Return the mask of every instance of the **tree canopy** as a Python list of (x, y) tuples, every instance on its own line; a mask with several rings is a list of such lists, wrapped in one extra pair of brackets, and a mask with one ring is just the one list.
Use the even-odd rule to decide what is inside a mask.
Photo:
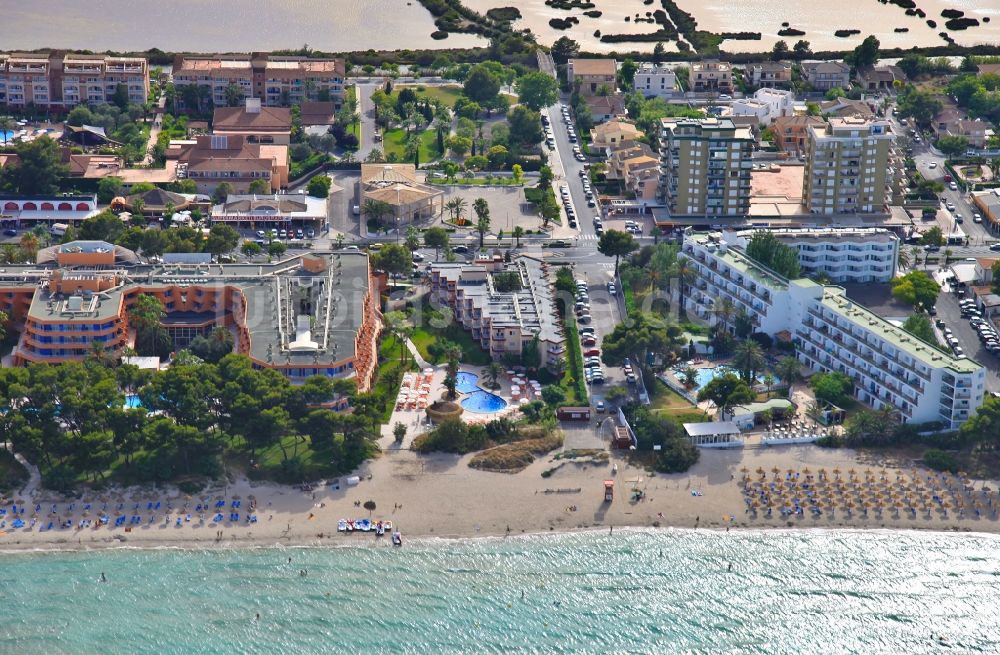
[(606, 256), (615, 258), (615, 267), (614, 272), (617, 277), (620, 258), (636, 250), (638, 246), (630, 233), (609, 229), (602, 234), (598, 243), (598, 251), (602, 254)]
[(790, 246), (784, 244), (771, 232), (762, 230), (754, 233), (748, 243), (746, 250), (748, 256), (752, 259), (785, 277), (791, 279), (800, 278), (801, 272), (797, 251)]
[(17, 163), (3, 167), (0, 171), (0, 187), (14, 193), (25, 195), (51, 195), (58, 192), (61, 179), (68, 174), (68, 166), (62, 162), (61, 154), (57, 143), (46, 135), (30, 141), (18, 143), (13, 149), (18, 156)]
[(521, 104), (534, 111), (538, 111), (555, 103), (558, 97), (558, 85), (554, 77), (542, 72), (531, 72), (516, 79), (515, 87)]
[(940, 285), (936, 282), (926, 273), (922, 271), (911, 271), (903, 276), (894, 278), (891, 283), (893, 297), (916, 307), (927, 308), (933, 307), (940, 292)]

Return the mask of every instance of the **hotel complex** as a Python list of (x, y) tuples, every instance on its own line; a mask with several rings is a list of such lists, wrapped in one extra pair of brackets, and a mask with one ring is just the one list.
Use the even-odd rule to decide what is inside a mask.
[(345, 61), (341, 59), (324, 59), (282, 56), (272, 56), (267, 53), (254, 53), (247, 55), (178, 56), (174, 66), (173, 77), (179, 103), (183, 105), (182, 88), (190, 85), (207, 86), (215, 106), (227, 106), (226, 89), (231, 85), (238, 86), (244, 97), (258, 98), (264, 106), (287, 106), (307, 101), (322, 100), (333, 101), (338, 110), (344, 96)]
[(162, 324), (179, 350), (196, 337), (222, 326), (234, 332), (236, 351), (248, 356), (256, 367), (275, 369), (295, 381), (314, 375), (356, 378), (360, 391), (370, 388), (377, 363), (377, 339), (381, 324), (376, 283), (365, 253), (343, 252), (304, 255), (268, 265), (141, 264), (133, 251), (103, 242), (77, 241), (41, 250), (37, 266), (7, 266), (0, 274), (0, 308), (8, 314), (21, 335), (12, 355), (15, 366), (35, 362), (57, 363), (84, 359), (97, 348), (116, 360), (135, 341), (135, 332), (129, 327), (129, 312), (141, 295), (152, 295), (162, 302), (165, 313)]
[(815, 371), (840, 371), (853, 378), (855, 398), (877, 409), (894, 408), (905, 423), (941, 422), (946, 429), (954, 429), (970, 417), (983, 401), (986, 370), (974, 361), (934, 347), (847, 298), (843, 287), (819, 285), (808, 279), (787, 280), (750, 259), (741, 248), (730, 244), (718, 234), (688, 233), (682, 247), (697, 275), (688, 292), (688, 306), (703, 319), (718, 323), (717, 304), (724, 298), (749, 316), (755, 328), (775, 338), (795, 341), (799, 360)]
[[(799, 262), (803, 275), (824, 274), (836, 283), (889, 283), (895, 275), (900, 239), (891, 231), (880, 228), (769, 228), (768, 232), (785, 244), (797, 250)], [(725, 231), (721, 237), (724, 242), (744, 249), (756, 230), (742, 230), (737, 232)]]
[[(554, 292), (548, 278), (547, 264), (531, 257), (520, 257), (507, 264), (498, 256), (478, 258), (474, 263), (433, 263), (430, 269), (432, 298), (452, 308), (456, 320), (490, 353), (491, 358), (501, 361), (507, 358), (519, 360), (526, 345), (537, 337), (542, 364), (549, 367), (564, 359), (566, 351), (565, 338), (556, 309)], [(516, 291), (497, 291), (493, 278), (499, 272), (513, 272), (519, 277), (521, 288)]]
[(30, 105), (56, 110), (72, 108), (79, 104), (96, 104), (112, 103), (119, 85), (125, 85), (129, 102), (142, 105), (147, 101), (150, 87), (147, 61), (142, 58), (53, 52), (49, 54), (0, 54), (0, 105), (21, 108)]

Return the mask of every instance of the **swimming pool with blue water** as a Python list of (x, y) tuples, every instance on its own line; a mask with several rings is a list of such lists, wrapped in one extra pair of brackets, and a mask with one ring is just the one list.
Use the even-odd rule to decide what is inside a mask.
[(459, 372), (456, 377), (456, 391), (467, 395), (460, 403), (465, 410), (476, 413), (490, 413), (499, 411), (507, 407), (507, 402), (498, 396), (482, 389), (477, 385), (478, 377), (475, 373)]
[(456, 390), (461, 393), (471, 393), (479, 390), (477, 383), (478, 377), (476, 374), (465, 372), (458, 372), (456, 376)]
[[(696, 390), (703, 388), (716, 377), (721, 376), (727, 373), (739, 373), (730, 366), (719, 366), (713, 368), (705, 367), (697, 369), (696, 384)], [(755, 380), (759, 384), (763, 384), (764, 380), (764, 375), (758, 375)], [(778, 376), (773, 376), (775, 385), (779, 383)], [(677, 369), (674, 373), (680, 373), (684, 369)]]
[(468, 411), (478, 413), (490, 413), (499, 411), (507, 407), (507, 402), (499, 396), (482, 390), (478, 390), (468, 394), (466, 398), (461, 401), (461, 406)]

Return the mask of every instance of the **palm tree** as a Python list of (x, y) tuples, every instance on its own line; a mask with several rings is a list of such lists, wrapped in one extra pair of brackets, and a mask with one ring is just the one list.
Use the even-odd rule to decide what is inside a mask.
[(697, 385), (698, 370), (692, 366), (688, 366), (677, 375), (686, 388), (691, 389)]
[(38, 240), (33, 233), (27, 232), (21, 236), (19, 245), (25, 259), (30, 262), (34, 260), (39, 248)]
[(954, 252), (950, 249), (947, 248), (943, 250), (943, 261), (942, 268), (947, 266), (953, 253)]
[(789, 394), (791, 390), (791, 386), (801, 378), (801, 366), (799, 361), (793, 356), (788, 356), (779, 360), (775, 367), (775, 372), (779, 379), (788, 385)]
[(775, 382), (775, 377), (770, 372), (764, 375), (763, 381), (766, 387), (768, 396), (769, 397), (773, 386)]
[(387, 313), (383, 316), (386, 331), (394, 338), (399, 345), (400, 349), (400, 364), (404, 363), (407, 344), (407, 340), (412, 332), (412, 326), (407, 322), (406, 315), (400, 311), (392, 311)]
[(742, 378), (749, 383), (753, 382), (757, 372), (763, 368), (766, 362), (763, 350), (759, 343), (751, 339), (747, 339), (740, 342), (735, 348), (733, 358), (733, 365), (739, 371)]
[(736, 306), (729, 298), (723, 297), (715, 305), (714, 310), (718, 320), (726, 327), (736, 313)]
[(917, 247), (913, 247), (911, 251), (913, 266), (915, 268), (920, 267), (921, 257), (924, 251), (921, 248)]
[(505, 370), (499, 362), (494, 361), (489, 364), (489, 366), (483, 370), (484, 379), (488, 381), (488, 386), (493, 389), (499, 388), (498, 380)]
[(899, 249), (897, 256), (897, 265), (899, 269), (903, 269), (909, 267), (910, 263), (910, 255), (907, 251), (903, 249)]
[(8, 142), (8, 133), (12, 133), (16, 124), (11, 116), (0, 116), (0, 132), (3, 136), (4, 145), (6, 146)]
[(460, 197), (456, 197), (454, 205), (455, 209), (455, 218), (461, 218), (466, 211), (468, 204), (465, 198)]
[(407, 137), (404, 148), (404, 160), (411, 160), (418, 169), (420, 165), (419, 157), (420, 145), (421, 145), (419, 135), (414, 132)]
[(19, 252), (17, 246), (11, 243), (8, 243), (0, 245), (0, 261), (6, 264), (13, 264), (20, 261)]
[(515, 239), (515, 248), (520, 248), (520, 238), (524, 236), (524, 231), (522, 227), (518, 225), (514, 227), (512, 235)]
[(362, 214), (375, 221), (376, 224), (381, 225), (384, 218), (391, 215), (393, 211), (392, 207), (386, 202), (370, 198), (365, 200), (362, 206)]
[(479, 232), (479, 248), (482, 249), (484, 240), (485, 233), (490, 229), (490, 212), (488, 203), (485, 199), (480, 197), (475, 200), (473, 204), (474, 210), (477, 216), (476, 230)]
[(460, 197), (455, 197), (448, 200), (444, 205), (449, 214), (451, 220), (453, 223), (465, 205), (465, 200)]

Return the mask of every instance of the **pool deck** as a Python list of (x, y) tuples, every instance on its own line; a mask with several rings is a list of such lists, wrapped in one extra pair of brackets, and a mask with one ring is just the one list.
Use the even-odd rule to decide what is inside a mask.
[[(427, 420), (425, 411), (421, 409), (394, 409), (388, 423), (384, 424), (381, 429), (381, 436), (378, 441), (383, 450), (409, 448), (413, 438), (430, 430), (433, 426)], [(496, 395), (507, 403), (507, 407), (496, 412), (472, 412), (466, 409), (461, 418), (468, 424), (482, 424), (503, 416), (518, 414), (518, 410), (511, 396), (511, 381), (504, 373), (498, 380), (500, 389), (489, 389), (483, 386), (483, 367), (461, 364), (458, 371), (476, 375), (479, 389)], [(444, 398), (446, 391), (444, 384), (446, 373), (446, 366), (442, 364), (433, 367), (429, 398), (431, 402)], [(408, 431), (401, 445), (395, 443), (392, 430), (396, 423), (401, 423), (407, 426)], [(460, 403), (467, 395), (459, 392), (456, 402)]]

